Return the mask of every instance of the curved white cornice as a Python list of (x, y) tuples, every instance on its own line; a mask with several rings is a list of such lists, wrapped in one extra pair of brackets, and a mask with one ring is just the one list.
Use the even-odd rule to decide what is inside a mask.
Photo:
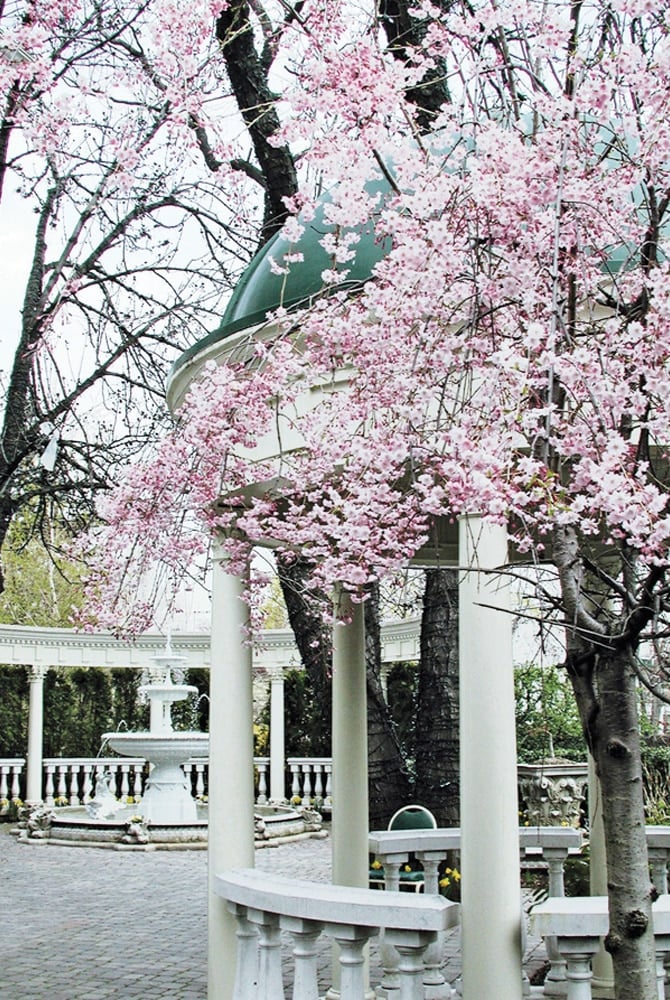
[[(144, 633), (131, 643), (120, 640), (108, 633), (83, 633), (71, 629), (0, 625), (0, 664), (19, 664), (33, 666), (94, 666), (110, 668), (129, 667), (149, 667), (153, 665), (153, 658), (165, 652), (166, 636), (160, 633)], [(263, 631), (262, 642), (253, 651), (254, 668), (263, 671), (300, 665), (300, 656), (291, 630), (274, 629)], [(418, 660), (420, 622), (416, 619), (387, 622), (381, 628), (382, 659), (385, 663)], [(185, 659), (184, 667), (210, 667), (210, 637), (207, 632), (193, 633), (173, 633), (170, 638), (172, 653)]]

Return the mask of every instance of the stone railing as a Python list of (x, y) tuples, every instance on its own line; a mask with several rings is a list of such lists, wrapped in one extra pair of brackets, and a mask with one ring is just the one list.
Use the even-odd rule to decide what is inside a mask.
[(393, 900), (373, 890), (329, 885), (273, 875), (269, 881), (266, 873), (251, 868), (225, 871), (216, 877), (216, 893), (226, 901), (238, 924), (236, 976), (233, 996), (238, 1000), (255, 1000), (260, 997), (284, 1000), (280, 932), (287, 931), (293, 940), (292, 961), (293, 1000), (311, 1000), (325, 994), (328, 984), (318, 982), (317, 963), (317, 943), (323, 934), (337, 942), (339, 974), (338, 995), (353, 1000), (364, 1000), (368, 995), (365, 968), (365, 945), (383, 930), (384, 942), (395, 949), (399, 957), (397, 970), (398, 1000), (423, 996), (424, 953), (440, 934), (458, 922), (458, 905), (439, 897), (394, 894)]
[[(375, 831), (370, 834), (368, 843), (369, 851), (382, 863), (384, 887), (388, 891), (399, 891), (401, 884), (401, 869), (409, 860), (411, 854), (423, 867), (424, 894), (436, 896), (439, 892), (439, 869), (448, 856), (460, 850), (461, 832), (458, 827), (414, 830)], [(519, 846), (522, 860), (540, 860), (548, 869), (548, 895), (558, 897), (564, 896), (564, 865), (569, 853), (579, 853), (582, 843), (581, 832), (571, 827), (549, 827), (538, 826), (519, 828)], [(425, 958), (424, 986), (440, 990), (447, 988), (441, 969), (441, 949), (439, 944), (426, 950)], [(552, 941), (547, 941), (547, 949), (550, 967), (546, 980), (564, 985), (565, 973), (563, 960), (552, 948)], [(396, 989), (397, 956), (391, 948), (383, 951), (384, 967), (383, 989)]]
[[(146, 777), (146, 761), (142, 758), (95, 757), (86, 758), (61, 757), (43, 759), (43, 784), (45, 805), (85, 805), (93, 797), (97, 775), (106, 772), (111, 775), (113, 789), (117, 798), (139, 800), (143, 794)], [(331, 785), (332, 777), (332, 763), (330, 758), (289, 758), (286, 763), (286, 787), (287, 799), (300, 800), (299, 805), (310, 807), (316, 803), (321, 812), (329, 813), (332, 809)], [(0, 762), (0, 800), (8, 802), (25, 798), (25, 758), (2, 758)], [(207, 796), (209, 763), (207, 758), (193, 758), (181, 764), (185, 774), (190, 781), (193, 796), (200, 798)], [(254, 762), (257, 778), (255, 800), (259, 805), (268, 803), (270, 757), (255, 757)], [(0, 804), (0, 815), (9, 808)]]
[(111, 787), (117, 798), (125, 801), (141, 799), (143, 791), (145, 762), (143, 758), (123, 758), (97, 757), (95, 758), (45, 758), (43, 762), (44, 772), (44, 801), (47, 806), (62, 805), (77, 806), (84, 805), (94, 798), (96, 779), (104, 773), (111, 775)]
[[(534, 907), (530, 916), (530, 927), (532, 932), (555, 942), (555, 947), (566, 965), (566, 1000), (592, 1000), (591, 982), (592, 978), (591, 961), (609, 930), (608, 898), (603, 896), (550, 899)], [(670, 895), (661, 895), (652, 906), (655, 942), (658, 999), (665, 999), (665, 959), (670, 953)]]
[(8, 811), (10, 801), (22, 798), (22, 777), (25, 766), (25, 758), (2, 758), (0, 762), (0, 816)]

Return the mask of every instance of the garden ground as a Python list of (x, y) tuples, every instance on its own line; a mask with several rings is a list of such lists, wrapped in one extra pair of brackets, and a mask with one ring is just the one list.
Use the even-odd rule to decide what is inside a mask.
[[(2, 961), (0, 992), (6, 1000), (189, 1000), (205, 1000), (207, 983), (206, 962), (207, 855), (205, 851), (122, 852), (95, 848), (72, 848), (20, 843), (10, 833), (10, 824), (0, 824), (0, 954)], [(329, 839), (303, 841), (257, 852), (257, 867), (268, 871), (329, 882), (332, 846)], [(458, 977), (458, 932), (453, 932), (447, 941), (445, 976), (452, 981)], [(545, 951), (539, 942), (533, 942), (529, 972), (543, 964)], [(330, 954), (325, 946), (320, 960), (325, 969), (330, 965)], [(378, 970), (371, 968), (371, 978), (377, 983)]]

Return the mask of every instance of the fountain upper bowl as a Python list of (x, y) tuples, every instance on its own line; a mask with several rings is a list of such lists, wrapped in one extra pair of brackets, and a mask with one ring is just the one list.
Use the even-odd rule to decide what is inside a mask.
[(141, 732), (129, 731), (103, 733), (103, 739), (110, 747), (123, 756), (136, 757), (143, 757), (154, 763), (180, 763), (194, 756), (208, 756), (209, 734), (195, 731)]

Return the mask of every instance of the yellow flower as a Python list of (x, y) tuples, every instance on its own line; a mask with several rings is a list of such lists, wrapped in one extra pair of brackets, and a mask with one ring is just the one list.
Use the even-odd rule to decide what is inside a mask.
[(459, 872), (455, 869), (452, 874), (455, 881), (457, 881), (457, 882), (461, 880), (461, 876)]
[(439, 882), (439, 886), (443, 888), (444, 888), (448, 887), (451, 883), (449, 878), (447, 877), (443, 877)]
[(382, 865), (381, 863), (378, 859), (374, 859), (376, 860), (372, 863), (372, 869), (377, 870), (381, 869)]
[(407, 863), (404, 867), (404, 871), (407, 872), (411, 872), (412, 870), (411, 866), (408, 864)]

